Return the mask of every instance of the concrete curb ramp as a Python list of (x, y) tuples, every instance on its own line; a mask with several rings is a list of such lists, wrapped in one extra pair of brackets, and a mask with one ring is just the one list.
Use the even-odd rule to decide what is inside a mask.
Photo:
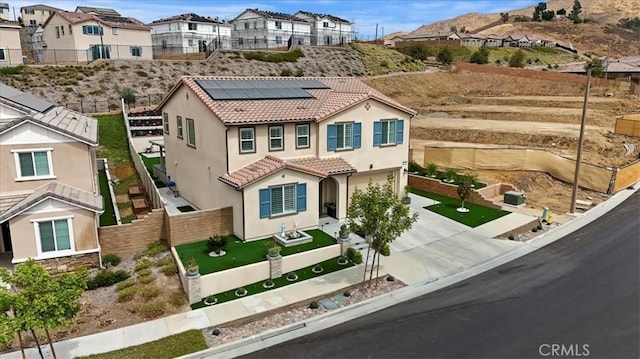
[(438, 290), (467, 279), (526, 255), (554, 242), (594, 221), (620, 204), (640, 189), (640, 182), (634, 186), (624, 190), (577, 218), (561, 226), (555, 228), (528, 242), (525, 246), (521, 246), (499, 257), (487, 261), (465, 271), (443, 278), (434, 280), (430, 279), (423, 282), (414, 284), (383, 295), (305, 320), (249, 337), (244, 339), (180, 357), (184, 359), (211, 358), (231, 358), (247, 354), (325, 329), (366, 315)]

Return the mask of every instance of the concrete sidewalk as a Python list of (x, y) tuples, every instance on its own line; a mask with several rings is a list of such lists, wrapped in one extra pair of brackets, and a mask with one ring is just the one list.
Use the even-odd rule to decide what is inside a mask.
[[(418, 222), (392, 245), (392, 255), (381, 259), (381, 272), (391, 274), (410, 286), (402, 289), (423, 287), (423, 283), (443, 284), (461, 275), (485, 266), (496, 263), (510, 255), (537, 248), (526, 243), (493, 239), (491, 237), (527, 223), (536, 217), (513, 213), (479, 227), (471, 228), (421, 208), (427, 204), (421, 197), (412, 199), (411, 207), (419, 216)], [(283, 307), (309, 298), (331, 293), (361, 282), (363, 266), (361, 265), (248, 297), (143, 323), (54, 343), (58, 358), (67, 358), (111, 351), (148, 342), (191, 329), (199, 329), (216, 326), (252, 315)], [(597, 217), (613, 207), (606, 202), (597, 208), (587, 213), (588, 217)], [(563, 234), (559, 229), (576, 227), (573, 222), (587, 223), (586, 216), (556, 229), (558, 235)], [(40, 358), (35, 348), (26, 349), (28, 358)], [(2, 355), (1, 358), (20, 359), (20, 351)], [(43, 346), (43, 350), (47, 356), (51, 357), (48, 347)], [(376, 305), (384, 305), (382, 297)]]

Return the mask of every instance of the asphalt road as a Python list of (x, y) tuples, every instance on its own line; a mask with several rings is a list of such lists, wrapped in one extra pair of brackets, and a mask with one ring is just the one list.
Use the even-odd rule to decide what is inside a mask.
[(246, 358), (542, 358), (565, 357), (614, 358), (640, 358), (640, 193), (636, 193), (615, 209), (589, 225), (540, 250), (453, 286), (328, 329), (250, 354)]

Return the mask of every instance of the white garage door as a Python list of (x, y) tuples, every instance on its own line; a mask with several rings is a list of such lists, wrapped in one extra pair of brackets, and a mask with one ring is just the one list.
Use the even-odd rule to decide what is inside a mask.
[(390, 171), (375, 171), (360, 173), (358, 173), (350, 177), (349, 176), (348, 198), (350, 198), (352, 194), (356, 187), (362, 190), (366, 189), (370, 179), (373, 183), (377, 183), (381, 186), (386, 183), (388, 175)]

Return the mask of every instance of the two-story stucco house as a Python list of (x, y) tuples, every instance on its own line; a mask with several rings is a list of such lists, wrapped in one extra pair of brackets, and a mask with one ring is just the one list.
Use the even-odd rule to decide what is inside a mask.
[(120, 16), (106, 15), (102, 12), (92, 12), (86, 13), (78, 10), (75, 12), (57, 11), (43, 24), (45, 49), (44, 56), (44, 62), (87, 62), (102, 58), (129, 59), (152, 59), (151, 40), (150, 28), (134, 18)]
[(339, 220), (345, 220), (350, 196), (356, 187), (364, 189), (370, 180), (382, 184), (392, 174), (396, 189), (399, 194), (407, 184), (407, 167), (409, 147), (409, 122), (414, 112), (354, 78), (287, 78), (183, 77), (159, 106), (165, 124), (166, 172), (176, 183), (180, 195), (201, 209), (233, 207), (233, 227), (235, 235), (244, 240), (258, 239), (279, 232), (282, 222), (289, 228), (295, 223), (299, 229), (318, 228), (321, 215), (329, 215)]
[(311, 23), (305, 20), (289, 14), (252, 9), (247, 9), (231, 21), (232, 29), (232, 47), (239, 49), (287, 49), (295, 45), (311, 45)]
[(151, 35), (154, 54), (193, 53), (210, 51), (216, 49), (231, 49), (231, 24), (217, 18), (206, 17), (191, 13), (188, 13), (154, 21), (147, 25), (151, 28)]
[(2, 20), (9, 21), (10, 19), (10, 14), (9, 5), (6, 3), (0, 3), (0, 19)]
[(22, 64), (22, 54), (20, 38), (20, 32), (21, 26), (16, 22), (0, 20), (0, 67), (5, 66), (14, 66)]
[(25, 26), (34, 26), (42, 25), (54, 12), (59, 11), (64, 11), (64, 10), (50, 6), (41, 4), (35, 4), (37, 5), (24, 6), (20, 8), (20, 14), (22, 22)]
[(99, 193), (95, 151), (98, 133), (97, 120), (55, 105), (0, 83), (0, 162), (2, 166), (0, 173), (0, 252), (3, 256), (10, 255), (14, 264), (33, 258), (40, 261), (52, 271), (66, 271), (80, 266), (95, 267), (100, 264), (100, 250), (97, 231), (99, 215), (103, 210), (103, 201)]
[(350, 43), (354, 37), (353, 24), (347, 20), (328, 14), (321, 14), (304, 11), (299, 11), (293, 15), (311, 23), (311, 45), (334, 45)]

